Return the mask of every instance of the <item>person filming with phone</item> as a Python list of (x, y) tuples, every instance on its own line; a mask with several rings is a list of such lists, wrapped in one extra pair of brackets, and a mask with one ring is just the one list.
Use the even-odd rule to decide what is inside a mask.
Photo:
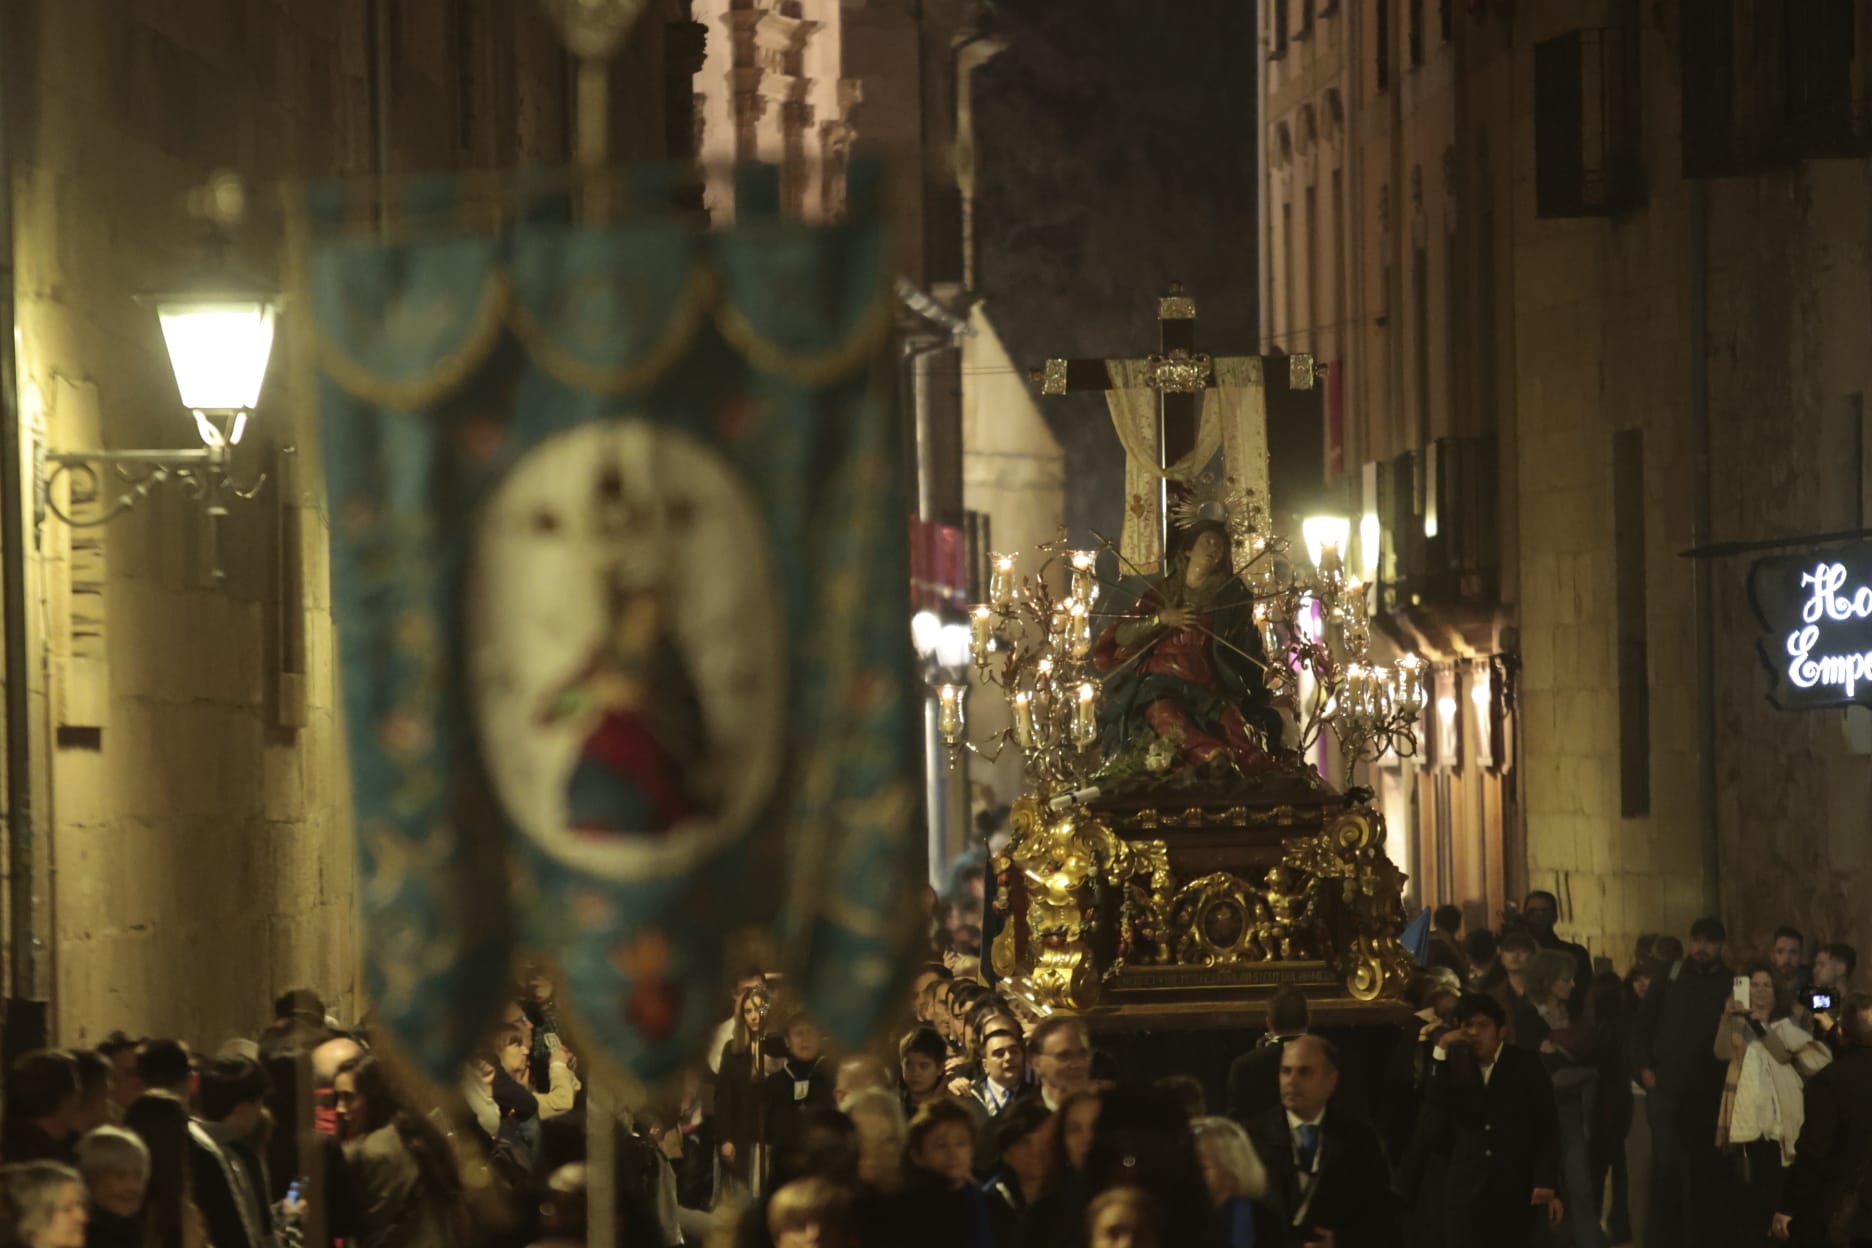
[(1801, 1245), (1847, 1245), (1851, 1248), (1872, 1248), (1872, 1188), (1867, 1171), (1872, 1160), (1872, 994), (1854, 993), (1836, 1002), (1844, 1044), (1836, 1060), (1807, 1083), (1803, 1100), (1803, 1122), (1771, 1224), (1774, 1239)]
[[(1781, 1195), (1784, 1169), (1792, 1162), (1804, 1118), (1803, 1082), (1830, 1062), (1830, 1055), (1794, 1020), (1788, 986), (1767, 962), (1757, 962), (1733, 979), (1732, 995), (1714, 1035), (1714, 1056), (1727, 1065), (1715, 1140), (1732, 1168), (1726, 1189), (1735, 1203), (1735, 1226), (1762, 1228), (1771, 1221)], [(1760, 1230), (1750, 1238), (1759, 1243)]]
[(1797, 1012), (1813, 1033), (1837, 1055), (1843, 1047), (1841, 1004), (1852, 991), (1852, 979), (1856, 966), (1856, 951), (1848, 944), (1836, 942), (1824, 945), (1817, 952), (1813, 968), (1812, 985), (1799, 998)]

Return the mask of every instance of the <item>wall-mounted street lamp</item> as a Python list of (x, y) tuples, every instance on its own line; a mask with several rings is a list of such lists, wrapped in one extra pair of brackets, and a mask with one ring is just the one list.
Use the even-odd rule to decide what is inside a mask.
[[(158, 486), (173, 478), (199, 503), (207, 520), (209, 572), (217, 582), (224, 578), (216, 536), (228, 495), (250, 500), (264, 484), (264, 474), (243, 487), (232, 481), (232, 460), (259, 398), (271, 353), (279, 298), (277, 290), (217, 273), (173, 291), (140, 297), (138, 301), (155, 308), (183, 407), (192, 417), (201, 446), (170, 449), (110, 449), (46, 452), (39, 470), (39, 498), (43, 510), (76, 527), (96, 527), (134, 508)], [(60, 501), (54, 484), (67, 472), (80, 493), (97, 501), (96, 513), (73, 515)], [(126, 488), (107, 501), (103, 496), (106, 471)]]

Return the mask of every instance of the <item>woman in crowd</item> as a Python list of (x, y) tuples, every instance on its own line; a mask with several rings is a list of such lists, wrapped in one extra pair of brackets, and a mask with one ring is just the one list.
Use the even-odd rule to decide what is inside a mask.
[(762, 983), (756, 982), (744, 989), (735, 1006), (733, 1034), (724, 1045), (719, 1065), (714, 1104), (715, 1130), (721, 1156), (735, 1178), (744, 1185), (748, 1182), (750, 1162), (760, 1130), (760, 1110), (766, 1077), (772, 1067), (762, 1048), (773, 1003), (771, 992)]
[(206, 1222), (194, 1201), (188, 1114), (182, 1103), (170, 1093), (151, 1091), (137, 1098), (125, 1112), (124, 1123), (145, 1145), (149, 1158), (149, 1176), (144, 1214), (149, 1248), (207, 1248)]
[(85, 1248), (87, 1221), (85, 1189), (79, 1174), (64, 1164), (42, 1161), (0, 1166), (0, 1228), (4, 1228), (6, 1248)]
[(340, 1118), (347, 1140), (345, 1153), (359, 1194), (358, 1236), (367, 1248), (454, 1248), (466, 1242), (462, 1185), (446, 1140), (428, 1118), (402, 1109), (378, 1060), (368, 1055), (343, 1064), (336, 1075), (335, 1086)]
[(1737, 1172), (1733, 1196), (1733, 1225), (1743, 1228), (1737, 1244), (1760, 1245), (1768, 1242), (1767, 1230), (1778, 1208), (1784, 1168), (1793, 1161), (1795, 1144), (1804, 1121), (1803, 1070), (1810, 1075), (1828, 1062), (1827, 1051), (1793, 1020), (1788, 987), (1765, 962), (1748, 966), (1749, 1003), (1731, 999), (1715, 1034), (1714, 1054), (1728, 1064), (1718, 1123), (1717, 1145), (1730, 1151)]
[(148, 1149), (134, 1132), (115, 1126), (101, 1126), (82, 1136), (78, 1148), (78, 1167), (89, 1197), (89, 1223), (86, 1235), (87, 1248), (145, 1248), (144, 1204), (149, 1178), (150, 1161)]
[(1057, 1128), (1052, 1115), (1034, 1098), (1014, 1103), (991, 1127), (1000, 1161), (996, 1171), (985, 1186), (993, 1248), (1019, 1248), (1023, 1243), (1028, 1214), (1047, 1191), (1057, 1153), (1052, 1135)]
[(1588, 1020), (1571, 1018), (1568, 1005), (1575, 986), (1577, 962), (1565, 951), (1549, 950), (1537, 953), (1527, 968), (1525, 1002), (1537, 1016), (1543, 1034), (1537, 1048), (1552, 1080), (1560, 1123), (1562, 1201), (1570, 1216), (1573, 1248), (1602, 1248), (1602, 1234), (1595, 1206), (1591, 1203), (1591, 1173), (1587, 1142), (1588, 1124), (1596, 1093), (1595, 1032)]
[(1060, 1159), (1063, 1164), (1063, 1172), (1083, 1177), (1102, 1105), (1098, 1091), (1088, 1089), (1068, 1097), (1059, 1110), (1060, 1125), (1059, 1132)]
[(1091, 1195), (1091, 1182), (1086, 1169), (1102, 1104), (1098, 1090), (1088, 1088), (1065, 1098), (1054, 1116), (1056, 1125), (1053, 1134), (1054, 1153), (1049, 1190), (1032, 1208), (1027, 1220), (1027, 1248), (1065, 1248), (1081, 1244), (1086, 1207)]
[(1242, 1126), (1222, 1117), (1197, 1118), (1191, 1125), (1204, 1180), (1215, 1207), (1218, 1222), (1227, 1248), (1256, 1248), (1253, 1203), (1267, 1193), (1267, 1173)]

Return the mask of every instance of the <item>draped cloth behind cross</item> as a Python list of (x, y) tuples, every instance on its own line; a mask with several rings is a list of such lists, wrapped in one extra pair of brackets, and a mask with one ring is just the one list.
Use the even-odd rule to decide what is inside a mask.
[(1282, 742), (1281, 718), (1271, 705), (1264, 674), (1265, 656), (1253, 612), (1253, 594), (1227, 566), (1230, 545), (1226, 527), (1218, 521), (1203, 519), (1184, 532), (1165, 575), (1142, 594), (1129, 618), (1117, 620), (1100, 635), (1092, 660), (1103, 675), (1105, 695), (1100, 714), (1101, 740), (1107, 759), (1116, 759), (1149, 731), (1172, 749), (1169, 771), (1187, 771), (1226, 759), (1247, 775), (1272, 770)]

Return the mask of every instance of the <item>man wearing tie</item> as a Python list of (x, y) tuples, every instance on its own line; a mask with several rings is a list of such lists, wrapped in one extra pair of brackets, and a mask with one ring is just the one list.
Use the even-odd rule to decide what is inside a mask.
[(1256, 1243), (1274, 1248), (1389, 1248), (1396, 1240), (1396, 1199), (1391, 1189), (1390, 1172), (1377, 1133), (1369, 1123), (1330, 1105), (1340, 1074), (1335, 1046), (1322, 1037), (1306, 1034), (1284, 1045), (1279, 1072), (1281, 1105), (1255, 1116), (1248, 1126), (1249, 1136), (1268, 1173), (1269, 1193), (1256, 1212)]
[(1498, 999), (1480, 994), (1465, 994), (1456, 1006), (1455, 1027), (1440, 1037), (1435, 1047), (1420, 1137), (1430, 1153), (1426, 1181), (1433, 1206), (1439, 1203), (1450, 1248), (1522, 1248), (1533, 1245), (1542, 1216), (1557, 1228), (1562, 1219), (1562, 1205), (1556, 1194), (1560, 1165), (1560, 1141), (1557, 1109), (1551, 1081), (1537, 1054), (1504, 1042), (1506, 1013)]

